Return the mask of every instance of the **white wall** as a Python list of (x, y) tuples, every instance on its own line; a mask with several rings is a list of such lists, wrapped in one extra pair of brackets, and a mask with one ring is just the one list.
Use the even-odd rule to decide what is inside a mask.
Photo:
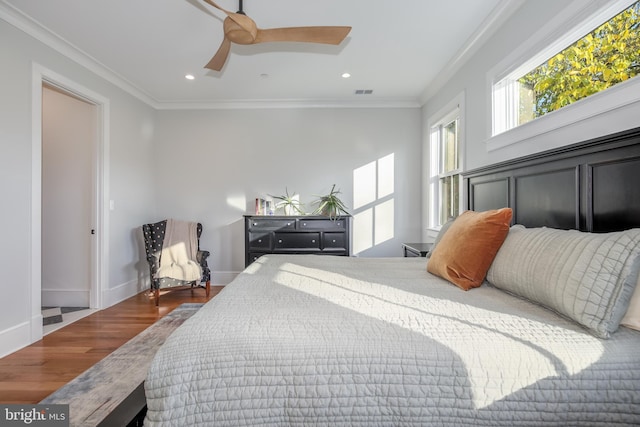
[(2, 274), (0, 285), (0, 356), (30, 343), (38, 335), (33, 332), (39, 319), (32, 318), (32, 306), (41, 302), (32, 300), (31, 283), (31, 238), (32, 156), (32, 101), (31, 84), (33, 63), (39, 64), (105, 97), (110, 103), (109, 137), (107, 196), (115, 201), (115, 209), (109, 216), (107, 283), (103, 284), (105, 305), (129, 296), (139, 288), (138, 275), (139, 248), (135, 231), (155, 209), (155, 204), (151, 148), (155, 110), (93, 73), (0, 19), (0, 77), (0, 199), (3, 207), (0, 211), (0, 222), (3, 226), (2, 239), (0, 247), (0, 270)]
[[(420, 213), (421, 121), (419, 109), (269, 109), (245, 110), (159, 111), (156, 129), (155, 153), (157, 162), (155, 180), (158, 190), (157, 220), (167, 217), (203, 222), (204, 230), (200, 245), (213, 253), (211, 260), (215, 283), (225, 283), (244, 267), (244, 253), (243, 214), (253, 213), (255, 197), (267, 194), (280, 195), (287, 189), (300, 194), (302, 203), (310, 204), (316, 194), (326, 193), (334, 182), (342, 192), (343, 200), (349, 207), (353, 207), (354, 170), (393, 153), (395, 162), (393, 179), (395, 215), (393, 238), (360, 252), (359, 256), (400, 256), (402, 241), (419, 239), (421, 222)], [(352, 212), (357, 213), (373, 206), (374, 202)]]
[[(519, 50), (521, 46), (571, 3), (567, 1), (547, 0), (538, 0), (526, 2), (462, 68), (423, 106), (423, 123), (426, 127), (428, 118), (437, 112), (460, 92), (465, 91), (466, 111), (466, 124), (465, 169), (469, 170), (482, 166), (578, 142), (635, 127), (640, 126), (640, 93), (637, 102), (561, 129), (523, 140), (504, 148), (488, 151), (485, 142), (490, 136), (491, 127), (489, 110), (490, 106), (490, 93), (488, 89), (487, 73), (506, 57)], [(562, 110), (552, 114), (565, 114)]]
[(91, 282), (91, 241), (93, 190), (93, 154), (97, 136), (96, 126), (97, 112), (96, 106), (45, 86), (42, 95), (42, 283), (42, 306), (89, 307)]

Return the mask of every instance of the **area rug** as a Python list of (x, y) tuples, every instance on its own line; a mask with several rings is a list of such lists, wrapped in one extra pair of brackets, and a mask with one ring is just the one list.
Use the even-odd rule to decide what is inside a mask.
[(136, 416), (145, 405), (143, 383), (154, 354), (173, 331), (196, 312), (204, 304), (196, 303), (188, 303), (179, 306), (89, 369), (39, 403), (46, 404), (69, 404), (70, 426), (125, 425)]

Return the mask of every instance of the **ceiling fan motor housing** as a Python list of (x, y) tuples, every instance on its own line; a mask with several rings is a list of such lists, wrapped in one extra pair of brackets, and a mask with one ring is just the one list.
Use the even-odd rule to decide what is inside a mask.
[(253, 44), (255, 41), (257, 36), (258, 30), (257, 26), (254, 21), (247, 17), (240, 15), (236, 15), (234, 19), (227, 17), (224, 21), (223, 27), (226, 37), (233, 42), (239, 44)]

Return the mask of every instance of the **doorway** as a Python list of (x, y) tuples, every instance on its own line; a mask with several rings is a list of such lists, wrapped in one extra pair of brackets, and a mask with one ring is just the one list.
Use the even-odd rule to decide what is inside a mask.
[(92, 207), (95, 196), (93, 192), (93, 169), (92, 154), (97, 144), (97, 106), (55, 86), (45, 83), (42, 89), (42, 259), (41, 285), (44, 333), (47, 333), (90, 313), (91, 273), (91, 228)]
[[(108, 195), (108, 178), (109, 100), (83, 86), (37, 64), (33, 64), (32, 94), (32, 175), (31, 248), (31, 272), (30, 276), (31, 300), (31, 343), (41, 339), (43, 334), (42, 305), (82, 305), (94, 310), (102, 309), (103, 289), (108, 280), (107, 268), (108, 238), (108, 203), (104, 202)], [(64, 145), (49, 145), (52, 129), (51, 124)], [(68, 139), (84, 140), (84, 144), (66, 146)], [(69, 114), (66, 118), (59, 116), (64, 111)], [(74, 132), (84, 136), (73, 136)], [(72, 313), (71, 318), (79, 316)]]

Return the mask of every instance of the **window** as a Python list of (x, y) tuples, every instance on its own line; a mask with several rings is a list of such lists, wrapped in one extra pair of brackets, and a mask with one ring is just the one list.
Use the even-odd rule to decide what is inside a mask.
[(566, 36), (561, 42), (564, 48), (559, 48), (557, 42), (552, 48), (544, 50), (509, 73), (493, 85), (493, 135), (499, 134), (557, 110), (637, 76), (640, 72), (640, 1), (635, 2), (629, 6), (629, 1), (618, 0), (616, 14), (611, 18), (611, 8), (596, 14), (597, 23), (592, 19), (572, 31), (572, 35), (577, 33), (583, 36), (576, 41)]
[(436, 229), (443, 224), (450, 218), (457, 217), (460, 211), (461, 190), (461, 142), (460, 109), (457, 105), (453, 110), (437, 121), (430, 128), (431, 177), (430, 188), (430, 226)]

